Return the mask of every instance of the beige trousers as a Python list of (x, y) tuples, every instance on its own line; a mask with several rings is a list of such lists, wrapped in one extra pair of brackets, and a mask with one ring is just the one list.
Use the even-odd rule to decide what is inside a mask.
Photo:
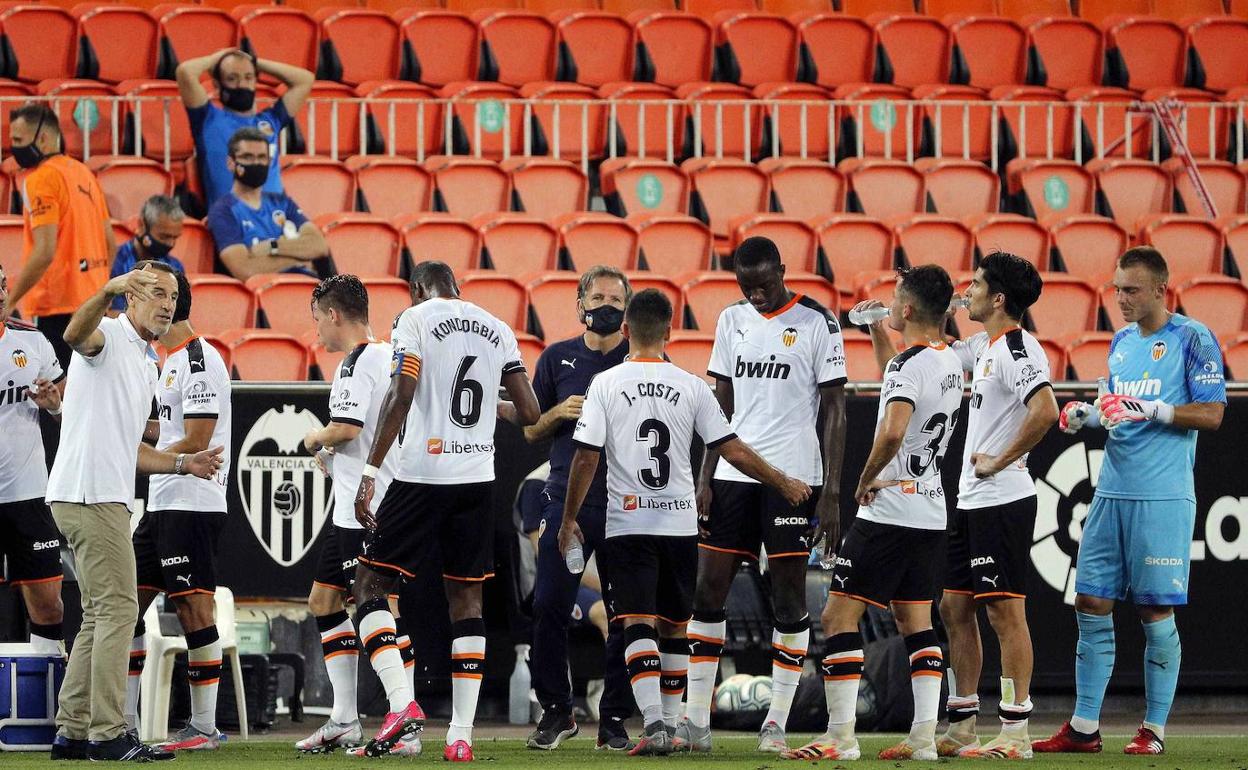
[(111, 740), (126, 730), (123, 712), (126, 690), (130, 644), (138, 617), (136, 566), (130, 531), (130, 514), (125, 505), (117, 503), (83, 504), (55, 502), (51, 505), (54, 519), (74, 554), (83, 614), (81, 627), (74, 641), (59, 699), (59, 709), (56, 719), (59, 734), (72, 739)]

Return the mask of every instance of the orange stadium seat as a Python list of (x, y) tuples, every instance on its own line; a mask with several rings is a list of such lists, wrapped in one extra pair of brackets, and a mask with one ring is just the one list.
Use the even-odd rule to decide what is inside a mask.
[(1153, 15), (1162, 17), (1177, 22), (1193, 17), (1210, 16), (1219, 16), (1225, 13), (1224, 5), (1222, 0), (1151, 0), (1151, 7), (1150, 11)]
[(519, 278), (538, 272), (557, 269), (559, 237), (557, 231), (547, 222), (525, 214), (496, 213), (482, 215), (472, 220), (482, 234), (483, 258), (489, 260), (486, 264), (504, 274)]
[(223, 48), (237, 46), (241, 34), (237, 21), (225, 10), (205, 6), (172, 4), (153, 7), (152, 14), (158, 21), (161, 40), (161, 56), (158, 74), (171, 79), (177, 66), (182, 62), (212, 53)]
[(839, 3), (840, 11), (848, 15), (865, 17), (878, 13), (913, 13), (915, 9), (914, 0), (843, 0)]
[(182, 233), (170, 254), (181, 261), (188, 276), (194, 274), (213, 274), (216, 251), (211, 234), (200, 220), (184, 218)]
[(1101, 286), (1111, 280), (1119, 257), (1130, 246), (1130, 239), (1126, 231), (1111, 219), (1093, 215), (1078, 215), (1057, 220), (1049, 225), (1055, 249), (1067, 273), (1087, 281), (1092, 286)]
[[(1237, 267), (1241, 275), (1247, 274), (1248, 268), (1248, 217), (1236, 217), (1225, 220), (1223, 224), (1223, 230), (1226, 241), (1228, 254), (1231, 260)], [(1244, 372), (1247, 380), (1248, 372)]]
[(0, 215), (0, 266), (4, 271), (9, 280), (11, 285), (20, 273), (23, 261), (22, 257), (23, 245), (23, 217), (19, 215), (7, 215)]
[(327, 214), (350, 212), (355, 209), (356, 195), (356, 178), (353, 172), (342, 163), (325, 157), (284, 155), (282, 159), (282, 183), (285, 191), (311, 219)]
[(604, 11), (626, 16), (639, 11), (677, 11), (677, 0), (602, 0), (602, 7)]
[(327, 7), (317, 12), (315, 17), (321, 24), (323, 66), (330, 79), (353, 85), (368, 81), (399, 78), (400, 70), (400, 30), (394, 19), (384, 11), (359, 8)]
[(1015, 214), (987, 214), (978, 216), (971, 225), (977, 251), (980, 258), (996, 251), (1007, 252), (1021, 257), (1032, 263), (1040, 272), (1049, 270), (1049, 256), (1051, 239), (1050, 232), (1033, 219)]
[(1037, 334), (1037, 339), (1044, 351), (1047, 359), (1051, 375), (1060, 381), (1067, 379), (1068, 362), (1067, 349), (1063, 341), (1058, 341)]
[(945, 83), (949, 81), (951, 38), (949, 29), (933, 18), (898, 13), (876, 21), (875, 26), (879, 41), (878, 74), (883, 74), (882, 80), (901, 87), (912, 88), (920, 85)]
[(1127, 232), (1133, 232), (1137, 229), (1140, 218), (1148, 214), (1166, 212), (1171, 208), (1172, 187), (1170, 177), (1157, 165), (1147, 161), (1102, 159), (1089, 162), (1085, 168), (1095, 175), (1100, 194), (1105, 204), (1102, 212), (1113, 217)]
[(501, 168), (509, 174), (511, 179), (513, 209), (527, 213), (539, 218), (549, 220), (567, 213), (589, 210), (588, 197), (588, 180), (576, 163), (549, 158), (520, 156), (502, 162)]
[(708, 81), (711, 76), (714, 57), (714, 36), (711, 24), (693, 14), (670, 12), (643, 13), (634, 19), (638, 50), (638, 70), (640, 79), (675, 88), (686, 83)]
[(895, 236), (891, 228), (883, 222), (858, 214), (836, 214), (814, 224), (820, 239), (820, 247), (841, 297), (841, 311), (850, 308), (859, 287), (883, 274), (890, 274), (894, 261)]
[(448, 11), (419, 9), (408, 15), (396, 14), (403, 37), (402, 47), (404, 66), (404, 77), (434, 87), (442, 87), (453, 83), (477, 80), (478, 75), (480, 30), (472, 19), (462, 14)]
[(1059, 16), (1044, 16), (1032, 22), (1028, 30), (1039, 83), (1058, 90), (1101, 85), (1104, 67), (1105, 34), (1094, 24), (1084, 19)]
[[(17, 99), (11, 99), (4, 101), (0, 101), (0, 140), (5, 148), (11, 146), (11, 139), (9, 129), (10, 113), (23, 103)], [(0, 97), (29, 97), (31, 93), (29, 86), (10, 80), (0, 80)], [(0, 70), (4, 69), (0, 65)]]
[(370, 324), (374, 334), (381, 338), (389, 339), (394, 325), (399, 315), (412, 305), (408, 282), (398, 278), (386, 279), (374, 279), (364, 280), (369, 297), (369, 310)]
[(1007, 164), (1007, 176), (1011, 193), (1016, 196), (1020, 211), (1043, 222), (1050, 221), (1056, 218), (1092, 213), (1095, 207), (1095, 185), (1093, 176), (1082, 166), (1072, 161), (1054, 160), (1027, 160), (1017, 159)]
[(1226, 276), (1210, 276), (1194, 279), (1181, 286), (1178, 291), (1179, 304), (1185, 314), (1204, 323), (1218, 339), (1232, 339), (1245, 329), (1245, 322), (1248, 318), (1248, 288), (1239, 280)]
[(714, 343), (714, 332), (679, 331), (673, 333), (666, 347), (666, 352), (672, 363), (690, 373), (706, 378), (710, 358)]
[(918, 5), (919, 12), (933, 17), (942, 18), (948, 16), (990, 16), (996, 13), (996, 5), (995, 0), (919, 0)]
[(176, 84), (166, 80), (131, 80), (119, 83), (115, 88), (117, 95), (132, 97), (124, 118), (123, 147), (128, 151), (133, 149), (136, 122), (141, 139), (143, 156), (162, 162), (166, 161), (166, 153), (171, 164), (192, 157), (195, 149), (187, 115), (182, 105)]
[(904, 257), (906, 264), (912, 267), (930, 263), (938, 264), (951, 274), (956, 282), (959, 274), (972, 270), (973, 235), (961, 221), (952, 218), (928, 214), (915, 214), (908, 219), (897, 221), (894, 225), (899, 250)]
[(796, 14), (811, 13), (826, 13), (834, 10), (832, 0), (761, 0), (760, 5), (761, 9), (770, 13), (791, 16)]
[(37, 92), (41, 96), (50, 98), (49, 106), (59, 114), (63, 148), (66, 153), (76, 158), (84, 158), (84, 149), (89, 144), (90, 155), (101, 155), (110, 152), (112, 147), (111, 108), (109, 101), (90, 97), (109, 97), (115, 95), (106, 84), (90, 80), (44, 80), (37, 85)]
[(687, 275), (684, 287), (686, 306), (686, 320), (694, 323), (685, 323), (685, 328), (711, 332), (715, 330), (719, 315), (724, 308), (741, 300), (742, 294), (733, 274), (722, 272), (703, 272)]
[(994, 87), (989, 93), (989, 98), (994, 101), (1011, 103), (999, 106), (1002, 136), (999, 142), (1001, 154), (1007, 159), (1022, 158), (1074, 158), (1074, 109), (1063, 102), (1064, 96), (1060, 91), (1038, 86), (1014, 86)]
[(756, 3), (752, 0), (682, 0), (681, 6), (685, 11), (696, 14), (705, 18), (712, 20), (721, 13), (741, 11), (751, 11), (756, 9)]
[(1057, 17), (1068, 16), (1072, 14), (1070, 0), (998, 0), (999, 14), (1024, 22), (1028, 17)]
[(834, 285), (823, 277), (809, 273), (787, 272), (785, 278), (786, 284), (795, 292), (811, 298), (818, 302), (825, 308), (836, 308), (838, 300), (838, 294)]
[(1026, 31), (1014, 20), (1001, 17), (993, 17), (990, 10), (986, 16), (976, 15), (961, 19), (950, 26), (954, 42), (954, 66), (960, 70), (961, 79), (970, 86), (987, 89), (1002, 85), (1027, 83), (1028, 37)]
[(518, 332), (516, 336), (519, 349), (527, 371), (531, 379), (536, 369), (536, 365), (545, 346), (542, 340), (533, 335), (522, 332)]
[(912, 110), (909, 123), (910, 133), (907, 132), (906, 107), (898, 108), (893, 102), (911, 100), (909, 89), (883, 84), (849, 84), (837, 88), (833, 95), (836, 100), (850, 100), (858, 103), (842, 108), (841, 138), (844, 148), (839, 154), (894, 158), (905, 157), (907, 145), (919, 148), (922, 128), (921, 113)]
[(75, 77), (78, 47), (78, 31), (76, 19), (65, 10), (49, 4), (31, 3), (0, 8), (0, 31), (5, 42), (4, 73), (7, 77), (29, 83), (35, 83), (49, 79), (66, 79)]
[(634, 31), (632, 25), (619, 15), (588, 10), (577, 10), (554, 16), (557, 34), (560, 78), (593, 87), (599, 87), (608, 83), (632, 80), (634, 68)]
[[(671, 104), (676, 100), (675, 92), (665, 86), (649, 83), (609, 83), (598, 89), (598, 97), (614, 101), (614, 119), (608, 111), (608, 149), (612, 138), (616, 143), (610, 154), (642, 156), (650, 158), (674, 158), (681, 155), (685, 139), (684, 135), (687, 107), (682, 103)], [(647, 104), (665, 100), (665, 104)]]
[(1141, 242), (1154, 246), (1164, 255), (1169, 269), (1170, 285), (1177, 287), (1195, 278), (1210, 274), (1221, 274), (1225, 241), (1223, 234), (1216, 224), (1203, 217), (1183, 215), (1158, 215), (1144, 220), (1140, 229)]
[(330, 352), (319, 342), (315, 329), (311, 332), (300, 336), (300, 340), (308, 350), (311, 364), (316, 370), (321, 380), (332, 381), (342, 362), (345, 357), (345, 351)]
[(896, 274), (887, 274), (876, 278), (859, 287), (856, 301), (871, 300), (878, 300), (887, 306), (892, 303), (899, 280)]
[(694, 158), (683, 162), (682, 168), (690, 178), (694, 194), (691, 200), (691, 211), (708, 223), (718, 245), (726, 247), (732, 220), (742, 215), (769, 211), (769, 178), (754, 165), (743, 161), (725, 160), (720, 161)]
[(860, 18), (835, 13), (820, 13), (802, 19), (797, 23), (801, 44), (800, 53), (803, 78), (821, 86), (832, 88), (849, 83), (863, 83), (872, 81), (874, 67), (876, 39), (875, 30)]
[(1188, 25), (1186, 29), (1200, 77), (1195, 86), (1221, 93), (1248, 82), (1248, 50), (1241, 42), (1248, 38), (1248, 20), (1213, 16), (1200, 19)]
[(241, 30), (243, 47), (254, 52), (258, 57), (286, 63), (316, 72), (320, 35), (319, 25), (306, 13), (297, 9), (280, 6), (244, 5), (235, 7), (231, 14), (238, 20)]
[(430, 211), (432, 204), (433, 180), (429, 172), (411, 158), (384, 156), (354, 156), (346, 160), (345, 167), (355, 175), (361, 210), (389, 219), (408, 213)]
[(688, 177), (678, 166), (663, 161), (628, 157), (618, 157), (604, 160), (599, 169), (602, 192), (608, 211), (619, 216), (628, 216), (636, 214), (683, 214), (688, 211), (690, 184)]
[[(1181, 127), (1189, 150), (1196, 159), (1213, 159), (1225, 156), (1228, 143), (1228, 130), (1236, 109), (1233, 105), (1209, 104), (1217, 98), (1211, 93), (1197, 89), (1163, 87), (1145, 90), (1142, 98), (1146, 101), (1174, 100), (1181, 104)], [(1163, 153), (1169, 143), (1164, 133), (1161, 140)]]
[(430, 212), (400, 216), (394, 219), (395, 226), (400, 231), (403, 245), (410, 261), (414, 265), (427, 260), (437, 260), (445, 262), (457, 275), (480, 268), (481, 240), (480, 232), (468, 221), (446, 213)]
[(665, 294), (671, 302), (673, 307), (673, 328), (678, 329), (682, 327), (684, 312), (684, 298), (682, 288), (672, 280), (659, 274), (646, 271), (630, 271), (625, 274), (635, 293), (647, 289), (653, 288)]
[(732, 231), (731, 246), (733, 250), (749, 237), (764, 237), (770, 239), (777, 246), (783, 262), (791, 273), (795, 271), (813, 273), (817, 268), (818, 237), (811, 225), (799, 218), (783, 214), (748, 214), (731, 222)]
[(293, 118), (301, 140), (299, 144), (308, 155), (328, 155), (337, 161), (358, 153), (361, 147), (360, 116), (361, 107), (354, 90), (349, 86), (328, 81), (317, 81), (313, 87), (309, 100)]
[[(1114, 330), (1121, 329), (1126, 323), (1122, 313), (1117, 303), (1115, 289), (1113, 285), (1106, 285), (1099, 290), (1100, 304), (1104, 312), (1110, 328)], [(1177, 293), (1173, 287), (1168, 285), (1166, 304), (1167, 310), (1177, 311)]]
[(124, 243), (134, 237), (135, 233), (135, 229), (131, 225), (131, 220), (110, 219), (110, 226), (116, 243), (120, 244)]
[(1086, 332), (1078, 337), (1067, 349), (1068, 360), (1075, 381), (1091, 382), (1100, 377), (1109, 377), (1108, 360), (1110, 344), (1114, 335), (1113, 332)]
[(229, 330), (255, 327), (255, 298), (253, 292), (240, 281), (231, 277), (220, 275), (188, 275), (193, 297), (190, 321), (193, 327), (201, 334), (218, 335)]
[(913, 166), (902, 161), (864, 158), (851, 158), (841, 162), (838, 168), (847, 179), (850, 189), (848, 207), (874, 217), (885, 218), (895, 215), (922, 212), (926, 210), (926, 196), (924, 175)]
[(720, 52), (721, 75), (724, 79), (747, 86), (754, 86), (764, 83), (792, 81), (796, 79), (798, 68), (798, 32), (786, 17), (753, 11), (753, 3), (749, 1), (749, 8), (727, 11), (720, 15), (717, 30), (717, 46)]
[(155, 77), (160, 37), (156, 19), (140, 8), (122, 5), (88, 3), (76, 6), (72, 12), (78, 21), (80, 38), (79, 55), (79, 73), (86, 77), (111, 83), (130, 79)]
[[(934, 85), (915, 88), (912, 97), (926, 101), (922, 109), (923, 133), (931, 135), (931, 144), (936, 157), (952, 157), (987, 161), (992, 155), (992, 112), (981, 90), (967, 86), (949, 85)], [(942, 102), (957, 102), (954, 104), (939, 104)], [(977, 106), (976, 102), (984, 102), (983, 106)], [(898, 116), (903, 122), (905, 116)]]
[(335, 265), (339, 271), (356, 275), (360, 277), (393, 277), (398, 275), (399, 261), (399, 234), (388, 220), (371, 214), (358, 213), (324, 214), (315, 220), (328, 242)]
[(1146, 16), (1150, 14), (1152, 0), (1079, 0), (1078, 8), (1081, 17), (1099, 25), (1107, 18), (1118, 16)]
[(528, 83), (554, 80), (556, 67), (555, 26), (545, 17), (527, 11), (483, 11), (479, 17), (482, 41), (482, 74), (492, 80), (518, 87)]
[(525, 84), (519, 91), (523, 97), (539, 101), (531, 109), (536, 128), (533, 142), (535, 153), (569, 160), (582, 161), (603, 156), (606, 137), (606, 110), (596, 102), (597, 95), (594, 89), (579, 84), (546, 82)]
[(450, 156), (436, 156), (426, 161), (425, 168), (431, 172), (435, 183), (434, 208), (468, 219), (483, 213), (509, 211), (511, 192), (511, 181), (507, 173), (492, 161)]
[(91, 158), (89, 166), (95, 174), (104, 194), (109, 213), (115, 218), (126, 218), (139, 215), (143, 203), (150, 197), (157, 194), (172, 195), (174, 185), (171, 174), (158, 163), (150, 159), (124, 156), (96, 156)]
[(639, 262), (652, 270), (676, 276), (695, 271), (709, 270), (712, 266), (714, 240), (707, 226), (695, 218), (680, 214), (639, 214), (628, 218), (639, 233)]
[(425, 156), (444, 151), (444, 125), (443, 106), (435, 102), (437, 94), (426, 86), (400, 81), (368, 81), (358, 85), (355, 90), (357, 95), (366, 98), (368, 144), (380, 151), (423, 160)]
[(553, 223), (559, 232), (562, 263), (574, 270), (583, 271), (596, 264), (603, 264), (623, 270), (636, 270), (638, 261), (638, 233), (627, 220), (606, 213), (585, 211), (566, 214), (556, 219)]
[(1126, 18), (1108, 27), (1106, 33), (1109, 47), (1107, 58), (1109, 68), (1108, 77), (1122, 87), (1142, 91), (1152, 88), (1183, 86), (1185, 76), (1187, 39), (1183, 31), (1173, 22), (1156, 18)]
[(753, 104), (753, 94), (745, 87), (722, 83), (689, 83), (677, 88), (677, 96), (689, 102), (688, 108), (691, 122), (690, 141), (701, 144), (701, 155), (709, 157), (742, 157), (755, 155), (761, 145), (762, 104)]
[(457, 147), (456, 152), (477, 153), (486, 158), (501, 159), (507, 147), (511, 154), (519, 154), (522, 146), (523, 110), (519, 105), (504, 103), (509, 100), (518, 100), (520, 96), (516, 89), (497, 83), (452, 83), (439, 90), (439, 97), (453, 100), (452, 109), (453, 118), (452, 127)]
[(881, 381), (883, 373), (879, 369), (874, 353), (874, 348), (870, 337), (855, 329), (845, 329), (843, 333), (843, 342), (845, 353), (848, 379), (852, 382), (860, 382)]
[(527, 10), (548, 15), (553, 15), (560, 12), (569, 12), (589, 10), (597, 10), (599, 6), (597, 0), (523, 0), (522, 6)]
[(1040, 297), (1028, 310), (1026, 314), (1037, 334), (1055, 340), (1067, 341), (1096, 328), (1099, 302), (1096, 290), (1078, 278), (1059, 273), (1043, 273), (1042, 277), (1044, 282), (1044, 289)]
[[(1065, 97), (1069, 102), (1081, 102), (1077, 109), (1081, 110), (1084, 156), (1089, 156), (1094, 148), (1101, 148), (1107, 157), (1125, 157), (1129, 146), (1132, 158), (1146, 157), (1150, 146), (1150, 134), (1145, 118), (1127, 113), (1127, 104), (1136, 98), (1136, 94), (1128, 90), (1110, 87), (1081, 87), (1068, 90)], [(1128, 125), (1131, 131), (1131, 140), (1121, 141), (1127, 133)]]
[(1224, 342), (1223, 346), (1224, 364), (1228, 371), (1228, 378), (1238, 381), (1248, 380), (1248, 335), (1238, 335), (1235, 339)]
[(248, 329), (222, 335), (222, 339), (229, 345), (233, 369), (240, 380), (261, 381), (302, 381), (307, 380), (310, 358), (307, 348), (297, 339), (289, 335), (265, 330), (252, 330)]
[(982, 163), (967, 160), (923, 158), (916, 161), (915, 168), (922, 173), (926, 195), (927, 209), (945, 216), (960, 218), (976, 214), (993, 213), (999, 210), (1000, 196), (1000, 182), (998, 176)]
[(244, 283), (256, 295), (260, 326), (297, 337), (315, 328), (309, 308), (312, 294), (318, 283), (316, 279), (306, 276), (283, 274), (255, 275)]
[(575, 311), (579, 276), (566, 272), (549, 272), (537, 277), (528, 285), (532, 314), (543, 339), (548, 344), (572, 337), (583, 332), (584, 328)]
[[(0, 217), (12, 213), (14, 199), (14, 180), (8, 174), (0, 174)], [(20, 258), (21, 249), (20, 246), (14, 258)]]
[[(780, 83), (767, 82), (757, 85), (752, 93), (756, 99), (771, 102), (765, 106), (762, 143), (771, 154), (824, 158), (828, 158), (832, 152), (830, 124), (835, 118), (835, 112), (829, 99), (831, 95), (823, 88), (808, 84)], [(805, 115), (806, 131), (803, 131), (803, 111)]]
[(769, 175), (772, 193), (772, 209), (805, 220), (815, 220), (845, 210), (848, 186), (843, 176), (835, 167), (822, 161), (789, 157), (772, 157), (760, 161), (759, 168)]
[[(1248, 178), (1231, 163), (1217, 160), (1199, 160), (1197, 168), (1215, 206), (1218, 217), (1232, 216), (1245, 211), (1245, 189)], [(1200, 216), (1206, 213), (1202, 203), (1181, 159), (1172, 158), (1162, 163), (1162, 168), (1171, 174), (1177, 199), (1185, 212)]]

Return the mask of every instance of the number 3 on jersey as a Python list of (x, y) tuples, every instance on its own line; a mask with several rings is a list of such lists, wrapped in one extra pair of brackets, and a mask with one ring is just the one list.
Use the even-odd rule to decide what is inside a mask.
[(640, 469), (637, 474), (641, 483), (651, 490), (661, 490), (667, 487), (671, 472), (671, 463), (667, 453), (671, 442), (670, 430), (666, 424), (656, 418), (649, 418), (639, 423), (636, 441), (648, 443), (653, 442), (648, 453), (653, 467)]
[(932, 415), (922, 429), (922, 433), (930, 438), (921, 454), (915, 454), (909, 455), (907, 464), (910, 474), (917, 478), (924, 476), (931, 466), (935, 465), (934, 472), (939, 473), (944, 454), (939, 454), (946, 433), (953, 433), (959, 413), (955, 412), (950, 415), (939, 413)]

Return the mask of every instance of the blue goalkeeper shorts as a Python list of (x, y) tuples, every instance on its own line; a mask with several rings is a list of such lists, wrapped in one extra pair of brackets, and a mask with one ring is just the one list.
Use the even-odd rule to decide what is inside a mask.
[(1085, 521), (1077, 559), (1076, 593), (1121, 601), (1130, 595), (1134, 604), (1162, 606), (1187, 604), (1190, 554), (1196, 511), (1194, 502), (1187, 500), (1135, 500), (1100, 497), (1094, 497), (1089, 515)]

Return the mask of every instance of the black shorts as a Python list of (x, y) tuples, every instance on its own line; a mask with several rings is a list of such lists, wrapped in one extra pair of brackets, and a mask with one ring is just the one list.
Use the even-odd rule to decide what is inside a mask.
[(931, 602), (937, 593), (939, 570), (945, 559), (944, 553), (946, 533), (942, 530), (930, 530), (883, 524), (856, 518), (852, 524), (836, 557), (830, 593), (856, 599), (884, 609), (892, 602), (907, 603)]
[(413, 577), (418, 568), (425, 568), (436, 559), (440, 552), (443, 577), (450, 580), (474, 582), (493, 577), (493, 537), (494, 527), (492, 502), (494, 482), (446, 485), (434, 485), (393, 480), (387, 489), (376, 516), (377, 528), (367, 537), (359, 562), (381, 572), (405, 578)]
[(170, 598), (193, 594), (214, 594), (217, 588), (216, 559), (218, 538), (226, 522), (227, 514), (218, 512), (195, 512), (175, 510), (156, 511), (148, 510), (144, 514), (132, 537), (136, 561), (138, 587), (165, 592)]
[(610, 579), (605, 580), (607, 611), (612, 620), (630, 617), (652, 617), (678, 624), (687, 623), (692, 616), (693, 594), (697, 570), (697, 536), (624, 535), (605, 538), (599, 548), (599, 559)]
[(48, 507), (42, 498), (0, 504), (0, 555), (5, 563), (5, 569), (0, 574), (0, 583), (6, 582), (15, 585), (58, 581), (63, 576), (60, 549), (63, 541)]
[(367, 531), (361, 528), (346, 528), (331, 524), (330, 528), (325, 537), (320, 554), (314, 583), (330, 589), (351, 594), (353, 587), (359, 555), (363, 552)]
[(765, 548), (769, 559), (787, 557), (808, 557), (810, 550), (807, 535), (821, 487), (813, 487), (811, 496), (799, 506), (792, 506), (778, 493), (764, 484), (732, 481), (713, 480), (710, 522), (703, 525), (711, 535), (700, 540), (700, 547), (710, 550), (729, 553), (755, 560), (759, 557), (760, 545)]
[(977, 599), (1025, 598), (1032, 540), (1037, 510), (1037, 496), (1032, 496), (998, 506), (975, 509), (956, 509), (950, 521), (945, 592), (972, 595)]

